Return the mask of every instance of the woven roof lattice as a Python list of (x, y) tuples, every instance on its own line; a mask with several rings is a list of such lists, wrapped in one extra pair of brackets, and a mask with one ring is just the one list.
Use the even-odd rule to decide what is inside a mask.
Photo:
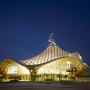
[(45, 63), (59, 58), (64, 57), (68, 57), (68, 52), (65, 51), (58, 47), (54, 41), (51, 37), (52, 37), (52, 33), (48, 41), (50, 43), (49, 46), (45, 49), (47, 50), (45, 50), (40, 54), (32, 58), (26, 60), (22, 60), (21, 62), (26, 65), (36, 65)]

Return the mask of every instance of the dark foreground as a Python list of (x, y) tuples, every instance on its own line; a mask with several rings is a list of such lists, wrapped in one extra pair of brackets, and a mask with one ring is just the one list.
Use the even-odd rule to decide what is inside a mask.
[(90, 90), (90, 88), (85, 87), (87, 88), (56, 88), (58, 87), (52, 88), (53, 87), (49, 88), (14, 88), (16, 87), (12, 88), (8, 88), (4, 87), (5, 88), (0, 88), (0, 90)]
[(17, 82), (19, 83), (14, 83), (0, 84), (0, 90), (90, 90), (90, 83), (83, 83), (71, 84), (67, 84), (53, 83), (48, 83), (50, 84), (46, 83), (42, 83), (28, 82)]

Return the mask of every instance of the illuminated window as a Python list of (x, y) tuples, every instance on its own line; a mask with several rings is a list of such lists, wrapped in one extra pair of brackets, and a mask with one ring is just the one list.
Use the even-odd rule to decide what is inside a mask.
[(82, 60), (82, 58), (80, 54), (79, 55), (79, 59)]
[(17, 64), (13, 64), (13, 65), (8, 66), (8, 72), (6, 73), (10, 74), (14, 74), (17, 73)]

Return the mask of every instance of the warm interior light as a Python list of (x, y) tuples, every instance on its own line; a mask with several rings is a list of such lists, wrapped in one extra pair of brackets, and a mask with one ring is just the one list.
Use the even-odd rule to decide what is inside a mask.
[(22, 66), (19, 64), (14, 64), (9, 66), (8, 65), (8, 70), (7, 74), (30, 74), (28, 69), (26, 67)]
[(37, 73), (40, 74), (45, 74), (43, 73), (52, 74), (65, 74), (66, 72), (67, 66), (67, 62), (65, 61), (61, 62), (63, 61), (60, 59), (57, 60), (42, 66), (38, 71)]

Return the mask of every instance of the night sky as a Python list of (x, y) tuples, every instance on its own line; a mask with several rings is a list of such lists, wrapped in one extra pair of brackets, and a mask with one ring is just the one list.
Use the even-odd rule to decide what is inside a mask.
[[(90, 0), (0, 0), (0, 63), (3, 59), (7, 58), (11, 58), (17, 60), (22, 60), (30, 58), (39, 54), (42, 52), (47, 48), (48, 44), (48, 39), (49, 37), (52, 32), (53, 31), (54, 35), (54, 39), (57, 45), (64, 50), (68, 52), (76, 52), (78, 51), (82, 53), (83, 57), (83, 61), (87, 63), (90, 67)], [(52, 10), (53, 12), (53, 27), (52, 24)], [(52, 30), (52, 26), (53, 28), (54, 30)]]

